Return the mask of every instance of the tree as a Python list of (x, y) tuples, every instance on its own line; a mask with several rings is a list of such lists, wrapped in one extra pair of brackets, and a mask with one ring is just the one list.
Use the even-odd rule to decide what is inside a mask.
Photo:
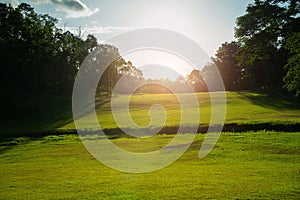
[(215, 63), (222, 77), (225, 87), (226, 90), (238, 90), (242, 88), (242, 80), (243, 70), (238, 64), (238, 62), (235, 57), (235, 53), (239, 50), (240, 46), (238, 42), (234, 42), (228, 43), (226, 42), (222, 44), (222, 45), (218, 50), (214, 58), (211, 59), (215, 62)]
[(117, 93), (130, 94), (135, 91), (135, 92), (139, 92), (134, 90), (139, 86), (140, 82), (141, 84), (144, 80), (142, 71), (137, 68), (133, 65), (131, 61), (126, 62), (123, 58), (120, 58), (120, 59), (117, 66), (118, 67), (118, 71), (116, 79), (116, 83), (118, 81), (120, 81), (118, 87), (119, 88), (114, 88), (114, 92)]
[[(86, 73), (91, 75), (93, 74), (97, 76), (101, 77), (97, 87), (98, 94), (104, 93), (108, 95), (111, 95), (116, 84), (120, 79), (123, 76), (122, 84), (123, 92), (121, 88), (118, 92), (123, 93), (127, 91), (131, 88), (135, 86), (137, 83), (143, 79), (143, 73), (133, 65), (130, 61), (126, 62), (120, 55), (118, 49), (114, 46), (106, 44), (101, 44), (96, 47), (88, 58), (85, 62), (85, 71), (93, 73)], [(88, 82), (89, 77), (85, 78)]]
[(278, 88), (282, 87), (282, 79), (284, 75), (283, 67), (286, 63), (289, 56), (287, 51), (284, 46), (290, 33), (299, 31), (299, 11), (300, 9), (299, 0), (267, 0), (263, 1), (259, 0), (255, 0), (253, 4), (251, 4), (247, 7), (246, 14), (238, 18), (237, 19), (237, 26), (235, 30), (235, 34), (242, 46), (236, 53), (236, 57), (239, 63), (245, 70), (244, 77), (247, 89), (260, 88)]
[(283, 86), (289, 90), (287, 91), (294, 92), (296, 96), (300, 96), (300, 32), (298, 32), (293, 34), (287, 39), (287, 42), (285, 48), (289, 49), (292, 55), (288, 60), (288, 62), (285, 66), (287, 73), (284, 79), (285, 85)]
[(187, 79), (188, 83), (192, 86), (195, 92), (202, 92), (207, 91), (207, 88), (204, 80), (201, 74), (201, 71), (199, 70), (194, 69), (188, 76), (187, 74)]
[(186, 82), (185, 77), (184, 79), (183, 75), (179, 75), (176, 79), (176, 81), (177, 83), (182, 84)]
[(47, 79), (44, 78), (47, 72), (47, 68), (51, 66), (51, 59), (54, 53), (53, 49), (55, 48), (53, 41), (54, 32), (53, 31), (56, 20), (48, 15), (37, 15), (32, 8), (27, 4), (22, 3), (15, 9), (12, 8), (4, 4), (1, 4), (0, 9), (1, 16), (0, 21), (1, 30), (0, 33), (0, 40), (1, 52), (5, 53), (1, 55), (2, 66), (1, 69), (1, 76), (2, 84), (0, 85), (1, 89), (2, 102), (7, 105), (3, 107), (15, 112), (15, 114), (19, 114), (22, 110), (28, 112), (34, 110), (37, 95), (47, 83)]
[(69, 32), (64, 32), (56, 27), (57, 20), (48, 15), (38, 15), (31, 6), (22, 2), (17, 8), (13, 8), (5, 4), (0, 4), (0, 48), (1, 52), (0, 57), (1, 61), (0, 74), (0, 107), (4, 118), (11, 114), (13, 117), (26, 115), (35, 112), (38, 99), (41, 95), (48, 94), (60, 94), (64, 99), (66, 95), (70, 96), (75, 77), (81, 63), (91, 49), (93, 49), (97, 42), (94, 37), (89, 35), (86, 41), (85, 41)]

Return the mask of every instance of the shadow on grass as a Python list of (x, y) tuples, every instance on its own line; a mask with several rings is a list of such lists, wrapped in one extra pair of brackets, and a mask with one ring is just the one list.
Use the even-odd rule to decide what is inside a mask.
[[(72, 113), (71, 100), (65, 105), (60, 105), (59, 100), (55, 99), (45, 100), (40, 102), (41, 112), (34, 116), (24, 119), (5, 121), (0, 121), (0, 137), (19, 137), (23, 136), (34, 137), (39, 137), (47, 135), (54, 135), (77, 134), (76, 129), (62, 130), (56, 130), (73, 121)], [(297, 99), (281, 95), (243, 92), (239, 92), (240, 97), (257, 105), (278, 109), (300, 109), (300, 99)], [(283, 123), (281, 124), (277, 122), (275, 124), (271, 123), (240, 124), (233, 123), (224, 125), (223, 131), (239, 132), (265, 130), (276, 131), (293, 132), (300, 131), (300, 123)], [(112, 138), (127, 137), (127, 135), (119, 128), (113, 128), (111, 129), (104, 129), (105, 134)], [(110, 99), (105, 96), (98, 96), (96, 99), (96, 109), (102, 106), (110, 107), (108, 106)], [(164, 127), (158, 134), (176, 134), (179, 128), (177, 125), (172, 127)], [(198, 133), (206, 133), (208, 129), (208, 125), (200, 125), (196, 128)], [(183, 133), (187, 133), (194, 132), (194, 127), (185, 126), (182, 130)], [(139, 132), (143, 132), (146, 137), (148, 135), (146, 134), (154, 131), (146, 129), (139, 129)], [(89, 130), (84, 130), (88, 134), (97, 134), (97, 131)], [(134, 131), (136, 130), (130, 129), (128, 131)]]
[(73, 121), (72, 114), (71, 100), (70, 98), (55, 96), (44, 96), (39, 98), (39, 100), (36, 105), (36, 112), (33, 114), (29, 114), (25, 116), (8, 119), (1, 120), (0, 123), (1, 130), (0, 131), (0, 136), (7, 135), (15, 137), (15, 136), (26, 135), (28, 134), (33, 135), (45, 131), (54, 130)]
[[(0, 132), (0, 136), (10, 136), (14, 137), (23, 136), (41, 136), (43, 132), (49, 133), (53, 133), (60, 132), (56, 130), (62, 127), (73, 122), (72, 107), (71, 97), (49, 96), (38, 97), (40, 98), (36, 106), (37, 112), (33, 114), (24, 117), (0, 120), (0, 125), (1, 129)], [(112, 109), (107, 105), (111, 102), (107, 95), (100, 95), (96, 97), (95, 109), (101, 108), (101, 110), (104, 105), (108, 110)], [(89, 107), (94, 105), (87, 105), (86, 103), (85, 107)], [(75, 132), (72, 129), (71, 132)]]
[(256, 93), (242, 92), (238, 92), (241, 98), (251, 102), (251, 103), (264, 107), (276, 109), (300, 109), (300, 99), (298, 99), (293, 97), (287, 96), (283, 94), (275, 93), (265, 94), (267, 93)]
[[(19, 132), (18, 137), (10, 134), (5, 134), (1, 135), (0, 140), (0, 155), (12, 149), (18, 145), (23, 145), (33, 141), (39, 140), (43, 141), (46, 136), (53, 137), (64, 135), (75, 135), (79, 142), (79, 137), (76, 130), (54, 130), (50, 131), (28, 132)], [(231, 124), (224, 124), (222, 131), (225, 132), (234, 132), (241, 133), (249, 131), (254, 131), (254, 132), (263, 130), (267, 131), (288, 132), (300, 132), (300, 123), (288, 124), (273, 124), (269, 123), (243, 124), (239, 124), (233, 123)], [(107, 137), (111, 140), (121, 138), (135, 138), (126, 134), (123, 129), (117, 128), (113, 128), (111, 129), (104, 129), (103, 131)], [(181, 132), (178, 134), (189, 134), (197, 128), (197, 134), (204, 134), (208, 132), (208, 125), (201, 125), (197, 127), (187, 126), (181, 128)], [(160, 130), (158, 134), (173, 135), (177, 134), (179, 127), (174, 126), (172, 127), (165, 127)], [(86, 137), (89, 139), (100, 139), (94, 136), (102, 136), (99, 130), (86, 129), (82, 131), (86, 134), (80, 136), (93, 136), (91, 137)], [(143, 130), (139, 129), (140, 136), (152, 136), (152, 134), (148, 135), (147, 133), (152, 133), (153, 129), (148, 129)], [(211, 130), (215, 130), (221, 128), (220, 125), (214, 125)], [(133, 132), (135, 129), (127, 129), (127, 131)]]
[[(265, 131), (288, 132), (300, 132), (300, 123), (282, 124), (263, 123), (247, 124), (243, 124), (232, 123), (228, 124), (224, 124), (224, 126), (218, 125), (213, 125), (209, 127), (208, 125), (201, 125), (197, 127), (192, 126), (188, 126), (180, 127), (181, 132), (178, 132), (179, 128), (178, 126), (163, 127), (157, 134), (166, 134), (173, 135), (178, 133), (181, 134), (188, 134), (193, 133), (196, 128), (196, 133), (205, 134), (210, 130), (210, 132), (214, 132), (214, 130), (222, 130), (222, 132), (235, 132), (240, 133), (250, 131), (260, 131), (265, 130)], [(122, 138), (124, 137), (129, 138), (133, 138), (133, 136), (127, 135), (126, 132), (133, 132), (138, 131), (139, 137), (148, 136), (152, 136), (153, 130), (155, 130), (155, 126), (154, 128), (143, 128), (138, 130), (129, 128), (123, 129), (119, 128), (115, 128), (99, 130), (87, 129), (81, 130), (81, 136), (96, 135), (103, 136), (103, 132), (109, 139)], [(18, 137), (27, 137), (40, 138), (45, 136), (54, 135), (77, 135), (77, 130), (73, 129), (66, 130), (60, 130), (42, 131), (34, 133), (27, 133), (23, 132), (22, 135), (18, 135)], [(11, 141), (17, 137), (10, 134), (3, 134), (0, 138), (0, 145), (4, 138), (11, 138)]]

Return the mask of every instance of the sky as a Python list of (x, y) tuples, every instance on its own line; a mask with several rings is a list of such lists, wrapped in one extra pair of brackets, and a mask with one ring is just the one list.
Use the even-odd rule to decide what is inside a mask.
[[(15, 7), (21, 2), (28, 3), (33, 6), (38, 13), (49, 14), (59, 20), (58, 26), (65, 30), (69, 30), (78, 35), (80, 26), (81, 32), (81, 36), (85, 38), (89, 34), (93, 34), (97, 37), (98, 41), (104, 42), (110, 38), (125, 31), (129, 31), (141, 28), (154, 28), (167, 29), (182, 34), (186, 36), (200, 45), (209, 57), (213, 56), (223, 42), (234, 40), (234, 30), (236, 18), (244, 14), (247, 6), (253, 0), (0, 0), (0, 2), (10, 3)], [(190, 70), (190, 66), (180, 67), (184, 61), (179, 61), (175, 58), (162, 53), (161, 60), (169, 60), (169, 65), (174, 66), (174, 69), (180, 73), (184, 73)], [(137, 55), (128, 55), (123, 57), (130, 60), (138, 67), (143, 67), (140, 65), (149, 65), (148, 61), (143, 62), (140, 57), (141, 53), (137, 53)], [(160, 57), (150, 51), (143, 53), (150, 57), (160, 58)], [(165, 65), (168, 63), (156, 63), (159, 65)], [(160, 72), (157, 76), (164, 73)]]

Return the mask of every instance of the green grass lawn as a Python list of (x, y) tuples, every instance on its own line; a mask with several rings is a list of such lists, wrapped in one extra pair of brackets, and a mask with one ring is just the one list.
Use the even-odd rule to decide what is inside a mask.
[[(23, 137), (27, 135), (38, 135), (53, 133), (57, 131), (75, 131), (70, 104), (60, 105), (58, 99), (47, 99), (39, 102), (40, 114), (24, 119), (18, 119), (1, 121), (0, 140), (0, 199), (167, 199), (225, 199), (298, 199), (300, 195), (300, 132), (272, 132), (268, 131), (233, 133), (229, 132), (222, 134), (215, 147), (205, 159), (198, 159), (198, 153), (205, 135), (197, 135), (193, 143), (186, 153), (171, 165), (158, 171), (142, 174), (133, 174), (116, 171), (104, 165), (94, 158), (85, 148), (77, 135), (52, 135), (44, 137)], [(226, 92), (227, 100), (227, 108), (225, 124), (259, 124), (263, 123), (293, 125), (300, 124), (300, 100), (278, 95), (271, 95), (248, 92)], [(166, 110), (167, 118), (165, 126), (170, 127), (179, 127), (181, 113), (179, 103), (175, 96), (170, 94), (140, 94), (132, 96), (129, 104), (130, 114), (135, 123), (142, 126), (150, 124), (149, 109), (153, 104), (161, 104)], [(124, 149), (135, 152), (147, 152), (156, 150), (167, 144), (175, 136), (162, 134), (147, 138), (131, 138), (110, 136), (113, 143)], [(199, 107), (189, 102), (191, 94), (180, 94), (187, 104), (186, 110), (199, 109), (201, 114), (197, 122), (202, 125), (206, 125), (210, 122), (211, 104), (209, 93), (198, 93), (197, 97), (199, 102)], [(115, 130), (118, 126), (115, 122), (111, 112), (110, 101), (107, 97), (96, 97), (96, 109), (98, 116), (98, 120), (102, 128)], [(119, 107), (118, 116), (124, 117), (124, 103), (127, 96), (119, 95), (115, 99)], [(83, 115), (84, 127), (91, 128), (90, 123), (91, 115)], [(156, 110), (153, 115), (161, 115)]]
[[(203, 159), (198, 159), (198, 154), (204, 135), (197, 135), (191, 147), (182, 157), (170, 166), (155, 172), (143, 174), (132, 174), (124, 173), (108, 168), (91, 156), (83, 146), (77, 135), (50, 136), (39, 138), (1, 138), (0, 155), (0, 199), (167, 199), (201, 199), (205, 198), (212, 199), (248, 199), (299, 199), (300, 193), (300, 133), (268, 132), (261, 132), (223, 133), (216, 146), (208, 156)], [(159, 135), (146, 139), (120, 138), (112, 140), (115, 144), (132, 151), (146, 151), (155, 149), (168, 142), (174, 136), (168, 135)]]
[[(227, 102), (226, 118), (225, 123), (228, 124), (232, 123), (243, 124), (269, 123), (274, 124), (287, 124), (300, 123), (300, 101), (282, 96), (273, 96), (265, 94), (246, 92), (226, 92)], [(141, 126), (145, 126), (150, 123), (149, 110), (150, 107), (155, 104), (160, 104), (165, 108), (167, 116), (165, 126), (179, 126), (181, 118), (180, 105), (175, 95), (171, 94), (145, 94), (143, 95), (133, 95), (130, 100), (129, 108), (131, 116), (135, 123)], [(184, 101), (187, 108), (184, 109), (199, 109), (200, 113), (200, 117), (197, 124), (208, 125), (210, 121), (211, 113), (211, 101), (209, 93), (198, 93), (197, 96), (199, 104), (199, 107), (195, 107), (194, 103), (189, 100), (192, 94), (178, 94)], [(119, 127), (115, 121), (110, 108), (110, 101), (106, 101), (106, 103), (96, 106), (96, 110), (98, 115), (98, 121), (103, 129)], [(125, 107), (123, 106), (127, 95), (121, 95), (116, 97), (116, 106), (119, 106), (119, 112), (117, 112), (118, 118), (124, 114)], [(60, 129), (67, 130), (74, 129), (74, 123), (71, 122), (57, 128)], [(87, 115), (82, 118), (87, 122), (84, 128), (93, 128), (90, 123), (89, 124), (91, 116)], [(220, 105), (217, 105), (216, 108), (217, 110)], [(218, 95), (218, 92), (213, 93)]]
[[(255, 124), (259, 123), (282, 124), (300, 124), (300, 100), (287, 97), (280, 95), (271, 95), (249, 92), (226, 92), (227, 100), (227, 108), (225, 124), (237, 123), (238, 124)], [(37, 116), (16, 120), (6, 120), (0, 122), (1, 128), (0, 135), (26, 135), (26, 133), (39, 135), (42, 132), (69, 131), (74, 131), (75, 129), (70, 106), (51, 106), (59, 104), (45, 101), (41, 102), (41, 113)], [(180, 105), (177, 100), (175, 95), (169, 94), (145, 94), (141, 95), (132, 95), (129, 107), (131, 116), (135, 123), (142, 126), (150, 124), (149, 109), (153, 104), (161, 104), (165, 108), (167, 115), (165, 126), (173, 127), (172, 126), (178, 127), (181, 118)], [(96, 110), (98, 114), (98, 120), (103, 129), (113, 129), (118, 127), (111, 112), (110, 105), (110, 99), (104, 96), (96, 98)], [(190, 94), (179, 94), (186, 101), (188, 109), (199, 109), (200, 113), (199, 124), (206, 125), (210, 122), (211, 110), (211, 103), (209, 93), (198, 93), (199, 107), (195, 108), (193, 103), (189, 104)], [(92, 128), (90, 122), (91, 116), (87, 115), (82, 117), (85, 122), (84, 128)], [(123, 105), (126, 98), (123, 94), (116, 97), (117, 105)], [(119, 117), (123, 115), (124, 110), (121, 106), (118, 115)]]

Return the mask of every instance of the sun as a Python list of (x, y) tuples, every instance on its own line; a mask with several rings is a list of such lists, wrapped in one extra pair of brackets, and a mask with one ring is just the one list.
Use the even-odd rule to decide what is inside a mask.
[(125, 60), (130, 60), (133, 64), (135, 66), (142, 71), (146, 79), (153, 79), (168, 78), (174, 80), (180, 75), (185, 75), (191, 72), (195, 68), (191, 64), (182, 58), (172, 53), (162, 50), (158, 49), (152, 50), (147, 49), (143, 50), (135, 51), (123, 56)]

